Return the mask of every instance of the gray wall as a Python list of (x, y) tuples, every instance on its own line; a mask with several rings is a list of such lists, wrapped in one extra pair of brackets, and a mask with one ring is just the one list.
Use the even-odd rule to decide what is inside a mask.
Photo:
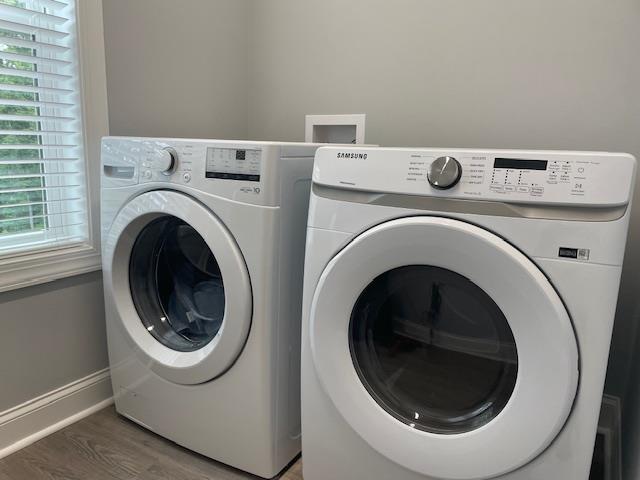
[[(487, 0), (478, 3), (465, 0), (307, 0), (273, 0), (253, 3), (249, 13), (249, 105), (248, 130), (250, 138), (300, 140), (304, 134), (304, 115), (311, 113), (367, 113), (367, 141), (390, 146), (435, 146), (576, 149), (626, 151), (640, 157), (640, 3), (636, 0), (542, 0), (534, 2)], [(606, 390), (624, 399), (628, 385), (640, 384), (640, 353), (630, 369), (640, 312), (640, 195), (636, 199)], [(640, 402), (640, 391), (625, 407), (626, 458), (632, 461), (640, 446), (633, 433), (640, 430), (640, 414), (633, 427), (628, 426)]]
[(247, 125), (246, 71), (247, 67), (247, 36), (244, 28), (247, 12), (247, 0), (188, 0), (178, 2), (174, 0), (103, 0), (110, 128), (112, 135), (224, 138), (245, 138)]
[(96, 272), (0, 294), (0, 307), (2, 326), (0, 337), (0, 412), (102, 369), (108, 367), (101, 272)]

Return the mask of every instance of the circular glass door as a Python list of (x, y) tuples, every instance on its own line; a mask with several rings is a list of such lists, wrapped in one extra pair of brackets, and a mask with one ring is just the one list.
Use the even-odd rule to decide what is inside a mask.
[(224, 317), (225, 305), (224, 283), (218, 262), (202, 237), (193, 227), (181, 219), (171, 216), (164, 216), (151, 222), (140, 232), (131, 252), (129, 282), (134, 304), (142, 322), (149, 333), (164, 345), (174, 350), (185, 352), (195, 351), (207, 345), (220, 331)]
[(462, 433), (476, 429), (488, 423), (502, 411), (511, 396), (516, 384), (518, 365), (516, 344), (509, 323), (496, 303), (477, 285), (461, 275), (443, 268), (423, 265), (410, 265), (396, 268), (380, 275), (367, 286), (356, 302), (350, 320), (350, 349), (358, 375), (369, 392), (387, 412), (411, 427), (433, 433), (448, 434)]
[(116, 323), (131, 340), (130, 346), (145, 366), (168, 381), (188, 385), (204, 383), (224, 374), (240, 355), (250, 332), (253, 298), (248, 270), (242, 253), (232, 234), (212, 211), (187, 195), (171, 191), (152, 191), (140, 195), (129, 201), (118, 214), (104, 238), (103, 259), (106, 298), (113, 315), (110, 320)]

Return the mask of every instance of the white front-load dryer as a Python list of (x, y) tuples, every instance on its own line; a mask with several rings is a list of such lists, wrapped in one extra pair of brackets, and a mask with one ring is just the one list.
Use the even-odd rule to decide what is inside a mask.
[(303, 308), (302, 378), (302, 425), (305, 480), (372, 480), (497, 479), (506, 480), (587, 479), (597, 426), (624, 250), (636, 159), (623, 154), (536, 151), (322, 148), (316, 154), (308, 225)]
[(280, 472), (300, 451), (299, 354), (304, 241), (313, 156), (317, 146), (300, 144), (110, 137), (102, 142), (102, 226), (104, 283), (111, 373), (117, 411), (147, 428), (190, 449), (237, 468), (267, 478)]

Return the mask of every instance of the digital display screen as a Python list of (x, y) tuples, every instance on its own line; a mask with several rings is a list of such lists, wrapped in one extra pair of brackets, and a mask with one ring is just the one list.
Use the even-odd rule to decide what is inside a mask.
[(507, 169), (535, 170), (547, 170), (548, 161), (546, 160), (513, 159), (509, 158), (495, 158), (494, 168)]
[(234, 180), (256, 182), (260, 182), (261, 166), (261, 151), (258, 149), (252, 150), (218, 147), (220, 148), (207, 148), (206, 170), (205, 174), (206, 178), (211, 178), (229, 180)]

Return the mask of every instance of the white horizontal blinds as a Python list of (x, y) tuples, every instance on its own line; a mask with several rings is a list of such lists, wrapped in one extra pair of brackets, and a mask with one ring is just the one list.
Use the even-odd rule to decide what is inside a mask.
[(79, 71), (77, 55), (75, 11), (74, 0), (0, 0), (0, 254), (63, 246), (88, 240), (88, 215), (82, 135)]

